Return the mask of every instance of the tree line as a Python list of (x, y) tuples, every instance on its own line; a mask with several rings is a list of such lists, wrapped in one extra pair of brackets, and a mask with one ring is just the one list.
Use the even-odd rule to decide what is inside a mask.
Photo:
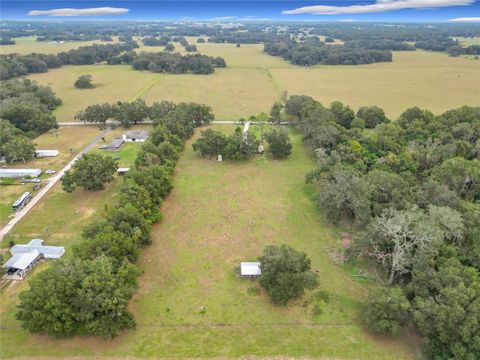
[(286, 130), (279, 127), (275, 127), (261, 134), (260, 142), (253, 131), (243, 132), (241, 127), (237, 127), (232, 134), (228, 136), (221, 131), (210, 129), (201, 132), (201, 136), (192, 145), (194, 151), (198, 151), (203, 157), (215, 157), (222, 154), (222, 159), (238, 161), (248, 159), (258, 153), (260, 144), (265, 140), (268, 144), (268, 150), (274, 158), (279, 159), (285, 158), (289, 156), (292, 150), (292, 146), (290, 138)]
[[(319, 187), (318, 202), (333, 223), (348, 219), (355, 225), (357, 234), (347, 252), (352, 262), (359, 257), (371, 258), (382, 267), (386, 286), (373, 290), (364, 309), (365, 324), (371, 329), (387, 335), (395, 335), (407, 324), (413, 323), (425, 338), (425, 352), (429, 358), (445, 359), (450, 358), (475, 359), (480, 351), (480, 329), (478, 323), (480, 309), (480, 108), (465, 106), (435, 116), (429, 111), (415, 107), (405, 110), (395, 122), (389, 121), (379, 107), (365, 107), (356, 112), (337, 101), (326, 107), (308, 96), (292, 96), (287, 100), (285, 110), (295, 127), (302, 133), (305, 144), (315, 152), (319, 166), (305, 178)], [(364, 130), (367, 124), (371, 131)]]
[(50, 87), (42, 86), (36, 82), (28, 79), (13, 79), (0, 82), (0, 157), (5, 157), (7, 162), (21, 161), (25, 162), (33, 157), (35, 148), (32, 139), (58, 126), (55, 118), (52, 114), (52, 110), (61, 104), (61, 100), (55, 96)]
[[(87, 123), (96, 124), (104, 127), (109, 120), (114, 120), (119, 122), (123, 127), (128, 128), (133, 124), (140, 124), (148, 120), (155, 122), (160, 118), (164, 118), (170, 128), (171, 127), (173, 132), (181, 132), (190, 136), (193, 134), (193, 128), (202, 124), (209, 123), (213, 120), (213, 115), (209, 106), (197, 103), (180, 103), (178, 104), (168, 101), (155, 102), (149, 107), (143, 99), (138, 99), (131, 102), (125, 102), (119, 101), (113, 104), (105, 103), (91, 105), (80, 111), (75, 115), (75, 119)], [(194, 119), (194, 124), (190, 124), (181, 118)], [(167, 121), (167, 114), (169, 120)]]
[(130, 51), (139, 46), (134, 42), (111, 44), (84, 46), (64, 52), (56, 54), (38, 54), (34, 53), (26, 55), (12, 54), (4, 55), (0, 55), (0, 80), (6, 80), (14, 77), (27, 75), (30, 73), (39, 73), (48, 72), (49, 69), (56, 68), (69, 64), (76, 65), (89, 65), (104, 61), (121, 53)]
[[(136, 322), (126, 306), (137, 288), (137, 280), (140, 270), (135, 264), (143, 247), (151, 243), (151, 226), (161, 219), (160, 206), (163, 200), (172, 191), (172, 178), (176, 162), (185, 142), (193, 133), (195, 127), (214, 118), (209, 107), (207, 117), (197, 117), (194, 109), (205, 106), (198, 104), (177, 104), (164, 102), (155, 104), (154, 127), (138, 154), (134, 165), (124, 177), (118, 204), (107, 208), (102, 218), (86, 226), (81, 233), (82, 240), (73, 247), (72, 255), (56, 262), (49, 268), (31, 279), (29, 290), (22, 292), (16, 316), (22, 323), (23, 328), (33, 333), (44, 333), (54, 337), (70, 337), (76, 335), (91, 335), (107, 338), (117, 336), (121, 331), (134, 328)], [(79, 186), (92, 191), (102, 189), (105, 183), (112, 181), (117, 165), (111, 157), (94, 154), (85, 154), (62, 179), (63, 190), (70, 192)]]
[(368, 64), (376, 62), (388, 62), (392, 61), (392, 54), (390, 50), (366, 49), (360, 46), (344, 45), (327, 45), (317, 39), (309, 39), (308, 41), (302, 42), (291, 41), (285, 42), (264, 43), (264, 51), (270, 55), (275, 56), (280, 56), (293, 64), (306, 66), (310, 66), (318, 64), (339, 65), (349, 65)]
[(133, 70), (147, 70), (153, 72), (162, 72), (178, 74), (190, 72), (194, 74), (210, 74), (214, 72), (216, 68), (226, 67), (226, 63), (224, 59), (220, 57), (214, 57), (198, 54), (188, 55), (182, 55), (179, 53), (161, 52), (157, 53), (150, 53), (142, 52), (135, 57), (131, 63)]
[[(74, 65), (89, 65), (105, 61), (110, 65), (123, 64), (131, 64), (134, 70), (148, 70), (154, 72), (181, 73), (208, 74), (213, 73), (215, 67), (226, 67), (226, 61), (220, 57), (213, 57), (197, 54), (184, 56), (178, 53), (173, 54), (168, 51), (155, 53), (142, 52), (138, 55), (133, 49), (139, 47), (134, 41), (126, 43), (85, 46), (55, 55), (36, 54), (22, 55), (16, 54), (0, 55), (0, 80), (6, 80), (14, 77), (27, 75), (31, 73), (40, 73), (69, 64)], [(196, 51), (195, 45), (187, 45), (186, 50), (190, 52)]]

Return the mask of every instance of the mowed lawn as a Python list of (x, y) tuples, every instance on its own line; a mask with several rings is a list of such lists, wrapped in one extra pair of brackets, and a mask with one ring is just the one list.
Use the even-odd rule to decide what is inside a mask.
[[(192, 151), (190, 140), (180, 160), (174, 181), (174, 190), (162, 206), (164, 220), (153, 229), (153, 244), (142, 252), (140, 266), (144, 272), (140, 279), (140, 287), (130, 305), (137, 322), (137, 328), (111, 340), (84, 338), (53, 340), (45, 336), (29, 335), (19, 328), (19, 323), (13, 318), (14, 300), (2, 301), (2, 322), (5, 329), (0, 330), (3, 356), (49, 356), (170, 357), (235, 357), (253, 355), (265, 357), (281, 356), (332, 359), (408, 359), (414, 358), (412, 350), (402, 339), (390, 340), (371, 336), (360, 326), (358, 318), (359, 308), (366, 295), (366, 289), (329, 260), (326, 249), (337, 243), (334, 233), (323, 221), (313, 202), (313, 189), (304, 182), (305, 173), (313, 167), (314, 163), (301, 144), (300, 136), (292, 133), (294, 146), (292, 157), (279, 162), (266, 156), (239, 163), (226, 162), (220, 163), (200, 157)], [(256, 260), (266, 245), (283, 243), (309, 254), (312, 260), (312, 267), (320, 273), (320, 289), (330, 294), (330, 302), (316, 300), (311, 292), (285, 307), (274, 307), (263, 292), (255, 295), (251, 288), (258, 288), (257, 281), (238, 278), (236, 271), (240, 261)], [(84, 193), (77, 193), (73, 203), (89, 204)], [(311, 313), (313, 303), (321, 307), (321, 315)], [(22, 223), (21, 233), (34, 232)], [(229, 133), (234, 129), (225, 125), (224, 130)], [(9, 292), (19, 292), (15, 287)]]
[[(67, 163), (91, 141), (98, 135), (99, 131), (98, 127), (90, 126), (83, 126), (81, 127), (61, 127), (57, 130), (43, 134), (33, 141), (37, 149), (55, 150), (59, 150), (59, 155), (55, 157), (38, 158), (30, 160), (25, 163), (19, 162), (6, 165), (10, 168), (38, 168), (44, 171), (51, 169), (57, 171), (64, 167)], [(12, 204), (23, 192), (28, 191), (35, 193), (33, 190), (33, 184), (16, 184), (0, 187), (0, 226), (7, 222), (8, 218), (13, 214), (11, 207)], [(44, 174), (40, 178), (44, 180), (52, 175)]]
[[(418, 51), (412, 52), (394, 52), (394, 62), (354, 66), (317, 66), (310, 68), (295, 66), (278, 57), (270, 56), (263, 52), (263, 44), (242, 44), (239, 49), (233, 44), (196, 43), (190, 39), (190, 43), (195, 43), (202, 54), (225, 57), (228, 68), (218, 69), (212, 75), (174, 74), (157, 74), (144, 71), (133, 71), (129, 65), (110, 66), (105, 64), (82, 66), (67, 66), (41, 74), (32, 74), (28, 77), (51, 87), (64, 102), (54, 113), (60, 122), (74, 121), (74, 115), (80, 110), (91, 104), (106, 102), (127, 101), (142, 97), (149, 103), (162, 100), (199, 102), (211, 105), (218, 120), (233, 120), (262, 112), (269, 112), (271, 105), (281, 98), (282, 93), (310, 95), (326, 105), (337, 100), (341, 101), (355, 109), (365, 105), (377, 105), (383, 108), (389, 117), (396, 119), (407, 107), (417, 106), (431, 110), (436, 114), (464, 105), (480, 105), (480, 61), (462, 57), (454, 58), (442, 53)], [(77, 89), (72, 85), (81, 74), (92, 74), (96, 89)], [(142, 47), (136, 51), (161, 51), (163, 47)], [(177, 51), (183, 51), (182, 47), (177, 45)]]
[(99, 40), (89, 41), (67, 41), (61, 44), (59, 43), (49, 43), (48, 41), (42, 42), (38, 42), (36, 36), (32, 36), (28, 37), (13, 38), (17, 44), (13, 45), (4, 45), (0, 46), (0, 54), (5, 54), (16, 53), (24, 55), (25, 54), (35, 53), (52, 54), (56, 54), (60, 52), (68, 51), (73, 49), (77, 49), (82, 46), (87, 46), (95, 44), (110, 44), (114, 42), (103, 42)]

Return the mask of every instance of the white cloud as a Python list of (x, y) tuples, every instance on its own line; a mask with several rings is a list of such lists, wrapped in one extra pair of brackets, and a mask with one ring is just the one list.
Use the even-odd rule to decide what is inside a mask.
[(447, 21), (452, 22), (480, 22), (480, 17), (465, 17), (463, 18), (456, 18), (450, 19)]
[(470, 5), (476, 1), (474, 0), (376, 0), (374, 4), (360, 5), (338, 6), (328, 6), (324, 5), (312, 6), (308, 6), (290, 10), (286, 10), (281, 13), (286, 15), (297, 14), (330, 15), (339, 14), (356, 14), (382, 12), (406, 9), (433, 8)]
[(224, 16), (222, 17), (217, 17), (210, 19), (213, 20), (217, 21), (226, 20), (230, 20), (238, 18), (235, 16)]
[(45, 15), (50, 16), (63, 16), (67, 17), (76, 16), (91, 16), (110, 15), (114, 15), (128, 13), (130, 9), (124, 8), (101, 7), (97, 8), (85, 8), (81, 9), (67, 8), (47, 10), (32, 10), (27, 14), (30, 16), (41, 16)]
[(337, 21), (341, 22), (353, 22), (356, 20), (352, 19), (341, 19)]

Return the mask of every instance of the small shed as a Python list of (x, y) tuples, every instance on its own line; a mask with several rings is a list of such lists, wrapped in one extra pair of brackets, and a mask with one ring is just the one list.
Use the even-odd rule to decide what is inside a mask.
[(240, 274), (242, 277), (255, 278), (260, 276), (261, 275), (261, 271), (260, 262), (241, 262), (240, 267)]
[(126, 142), (145, 142), (148, 138), (149, 134), (148, 131), (144, 130), (129, 130), (122, 135), (123, 140)]
[(35, 157), (55, 157), (59, 155), (59, 151), (57, 150), (35, 150)]
[(121, 176), (125, 175), (130, 169), (131, 168), (125, 167), (119, 167), (117, 170), (117, 174)]
[(117, 139), (113, 139), (109, 144), (101, 146), (100, 149), (108, 151), (117, 151), (121, 149), (125, 143), (125, 141), (121, 138), (115, 138)]

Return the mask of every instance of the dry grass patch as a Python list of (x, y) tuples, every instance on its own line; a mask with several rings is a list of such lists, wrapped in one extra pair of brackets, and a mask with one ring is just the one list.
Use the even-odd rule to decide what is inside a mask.
[(12, 53), (25, 54), (36, 53), (51, 54), (55, 54), (73, 49), (77, 49), (82, 46), (89, 46), (95, 44), (111, 44), (115, 42), (103, 42), (99, 40), (89, 41), (80, 41), (76, 42), (72, 41), (67, 41), (61, 44), (48, 43), (48, 41), (42, 42), (36, 41), (37, 37), (35, 35), (30, 37), (26, 37), (12, 38), (16, 41), (16, 45), (4, 45), (0, 46), (0, 54), (8, 54)]
[[(29, 78), (36, 80), (43, 85), (50, 85), (58, 97), (62, 99), (63, 103), (60, 107), (55, 110), (54, 114), (59, 122), (69, 122), (74, 121), (74, 115), (79, 111), (85, 108), (89, 105), (106, 102), (127, 101), (133, 100), (142, 95), (144, 91), (150, 87), (161, 75), (148, 72), (133, 71), (129, 65), (118, 65), (112, 66), (104, 64), (92, 65), (66, 66), (61, 68), (52, 70), (46, 73), (29, 75)], [(92, 89), (78, 89), (74, 87), (74, 83), (81, 74), (91, 74), (96, 87)]]
[(213, 109), (216, 119), (222, 119), (234, 120), (240, 117), (267, 111), (273, 103), (279, 99), (281, 92), (275, 87), (266, 71), (257, 69), (227, 68), (223, 69), (217, 69), (215, 73), (207, 76), (190, 74), (174, 75), (161, 75), (160, 81), (147, 92), (144, 97), (148, 103), (163, 100), (195, 102), (209, 104)]
[(290, 94), (302, 94), (309, 95), (326, 105), (337, 100), (341, 101), (355, 109), (365, 105), (376, 105), (382, 107), (390, 117), (395, 118), (408, 107), (417, 106), (428, 109), (438, 114), (444, 111), (464, 105), (479, 105), (480, 81), (480, 62), (462, 58), (452, 58), (444, 53), (414, 52), (394, 52), (394, 62), (354, 66), (320, 66), (312, 68), (282, 69), (272, 69), (271, 73), (283, 88), (288, 89)]

